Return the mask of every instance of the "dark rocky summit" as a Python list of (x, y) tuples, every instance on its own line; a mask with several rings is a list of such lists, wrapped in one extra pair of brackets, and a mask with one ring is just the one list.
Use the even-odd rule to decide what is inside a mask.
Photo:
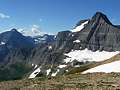
[(112, 24), (105, 15), (99, 12), (98, 12), (91, 18), (93, 19), (89, 20), (89, 22), (87, 26), (82, 30), (81, 31), (80, 33), (79, 31), (79, 37), (78, 37), (82, 44), (80, 44), (84, 47), (94, 51), (98, 50), (113, 51), (120, 50), (120, 28)]

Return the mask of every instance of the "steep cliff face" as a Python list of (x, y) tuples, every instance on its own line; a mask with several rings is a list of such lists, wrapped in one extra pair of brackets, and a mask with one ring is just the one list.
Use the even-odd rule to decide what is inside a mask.
[(120, 34), (120, 28), (114, 25), (112, 25), (112, 24), (105, 15), (99, 12), (97, 12), (92, 18), (84, 29), (80, 32), (79, 33), (79, 40), (81, 40), (81, 44), (83, 48), (84, 47), (94, 51), (98, 50), (113, 51), (120, 50), (120, 42), (119, 44), (120, 36), (119, 38)]

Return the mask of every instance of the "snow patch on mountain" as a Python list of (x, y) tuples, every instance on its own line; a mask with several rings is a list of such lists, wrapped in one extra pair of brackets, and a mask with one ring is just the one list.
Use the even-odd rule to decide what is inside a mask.
[(68, 70), (64, 70), (67, 72), (68, 72)]
[(38, 66), (39, 65), (33, 64), (32, 63), (32, 68), (33, 66), (35, 70)]
[(96, 62), (105, 60), (110, 58), (118, 54), (120, 52), (118, 51), (114, 52), (100, 51), (96, 51), (94, 52), (90, 50), (86, 49), (84, 50), (75, 50), (68, 53), (64, 54), (65, 55), (68, 57), (64, 59), (64, 62), (69, 63), (67, 62), (71, 62), (75, 60), (76, 60), (80, 62), (92, 61), (96, 61)]
[(80, 40), (76, 40), (74, 41), (72, 42), (74, 43), (80, 43)]
[(77, 67), (75, 68), (80, 67), (80, 65), (76, 65), (73, 67)]
[(37, 65), (35, 65), (34, 68), (35, 69), (39, 66)]
[(60, 65), (57, 67), (62, 68), (63, 68), (67, 66), (68, 65)]
[(48, 49), (51, 50), (52, 48), (52, 46), (49, 46)]
[(1, 42), (0, 45), (5, 45), (5, 42)]
[(57, 69), (57, 70), (54, 74), (53, 72), (51, 76), (53, 76), (53, 77), (57, 75), (57, 73), (61, 70)]
[(72, 38), (74, 35), (75, 34), (72, 34)]
[(51, 69), (50, 69), (46, 70), (47, 75), (46, 73), (47, 77), (51, 71)]
[(41, 70), (40, 71), (40, 67), (38, 68), (33, 72), (30, 74), (29, 78), (34, 78), (39, 74)]
[(31, 65), (34, 66), (34, 64)]
[(112, 72), (120, 72), (120, 61), (116, 61), (106, 64), (100, 65), (96, 67), (89, 69), (83, 72), (82, 74), (90, 73), (99, 72), (111, 73)]
[(82, 30), (87, 23), (88, 25), (88, 21), (85, 22), (78, 26), (74, 29), (73, 28), (72, 32), (77, 32)]

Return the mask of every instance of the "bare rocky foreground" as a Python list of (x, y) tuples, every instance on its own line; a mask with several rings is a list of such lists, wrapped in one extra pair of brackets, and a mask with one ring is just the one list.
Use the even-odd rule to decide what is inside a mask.
[(95, 73), (93, 74), (87, 74), (83, 75), (79, 74), (73, 74), (65, 76), (60, 76), (52, 78), (41, 78), (29, 79), (28, 81), (28, 79), (12, 81), (8, 81), (0, 82), (0, 90), (120, 90), (120, 73), (112, 73), (108, 74), (102, 73)]

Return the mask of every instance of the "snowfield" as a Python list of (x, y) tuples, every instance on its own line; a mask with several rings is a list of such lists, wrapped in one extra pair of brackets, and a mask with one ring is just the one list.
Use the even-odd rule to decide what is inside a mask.
[(87, 70), (82, 73), (83, 74), (97, 72), (103, 72), (107, 73), (116, 72), (120, 72), (120, 61), (116, 61), (106, 64), (100, 65), (98, 66)]
[(75, 60), (79, 61), (80, 62), (92, 61), (96, 61), (97, 62), (105, 60), (110, 58), (118, 54), (120, 52), (118, 51), (114, 52), (100, 51), (96, 51), (94, 52), (90, 50), (87, 49), (83, 50), (74, 50), (73, 52), (73, 50), (70, 52), (63, 55), (66, 55), (68, 57), (64, 59), (65, 64), (66, 63), (71, 62)]
[(73, 32), (77, 32), (82, 30), (87, 23), (88, 25), (88, 21), (85, 22), (81, 24), (81, 25), (76, 27), (76, 28), (71, 31)]

